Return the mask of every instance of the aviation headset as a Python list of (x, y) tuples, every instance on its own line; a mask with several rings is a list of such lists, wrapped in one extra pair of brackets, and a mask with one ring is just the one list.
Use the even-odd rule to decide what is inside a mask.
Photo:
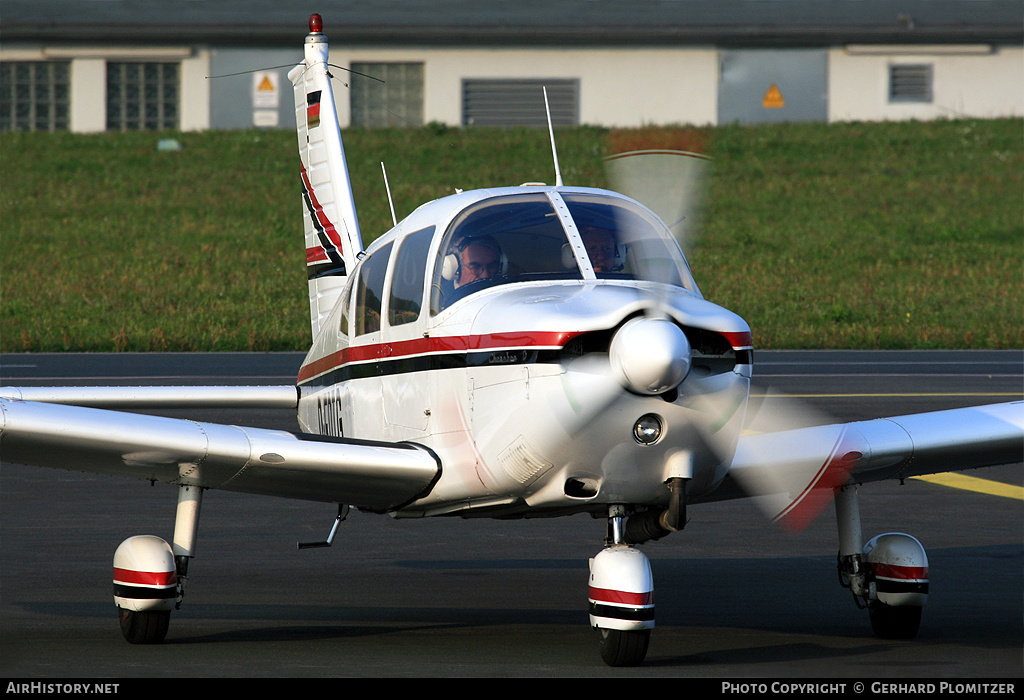
[(499, 275), (507, 275), (508, 267), (508, 259), (495, 239), (489, 235), (475, 236), (466, 236), (458, 240), (452, 248), (453, 252), (445, 256), (442, 267), (441, 275), (445, 280), (450, 281), (457, 279), (461, 268), (461, 253), (472, 244), (476, 244), (499, 253)]

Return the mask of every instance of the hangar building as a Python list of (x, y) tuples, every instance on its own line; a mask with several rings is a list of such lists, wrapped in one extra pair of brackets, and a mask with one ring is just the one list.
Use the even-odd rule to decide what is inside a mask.
[(149, 129), (292, 128), (295, 118), (287, 72), (300, 58), (310, 12), (322, 14), (338, 76), (348, 89), (335, 89), (343, 127), (420, 126), (434, 121), (454, 126), (543, 124), (542, 85), (548, 87), (555, 123), (627, 127), (655, 124), (705, 125), (786, 121), (855, 121), (1024, 116), (1024, 7), (1019, 0), (523, 0), (512, 4), (468, 0), (320, 0), (307, 8), (268, 0), (5, 0), (0, 10), (0, 130), (65, 130), (84, 132)]

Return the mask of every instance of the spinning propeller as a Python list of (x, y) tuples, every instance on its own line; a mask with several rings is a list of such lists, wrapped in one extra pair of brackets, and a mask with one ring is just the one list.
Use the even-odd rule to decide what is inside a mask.
[(835, 489), (844, 485), (851, 470), (871, 451), (853, 426), (831, 424), (827, 416), (812, 409), (800, 400), (777, 393), (751, 397), (742, 439), (733, 460), (729, 475), (755, 502), (767, 516), (790, 531), (798, 532), (810, 524), (832, 501)]
[(664, 149), (647, 149), (608, 156), (605, 160), (607, 178), (612, 189), (636, 200), (655, 213), (670, 229), (685, 254), (690, 254), (697, 239), (704, 201), (705, 188), (710, 172), (711, 159), (707, 156), (687, 151)]
[[(624, 390), (641, 395), (658, 395), (677, 389), (690, 371), (692, 350), (688, 338), (668, 312), (670, 290), (667, 285), (658, 285), (661, 294), (638, 315), (629, 319), (616, 330), (609, 344), (607, 353), (590, 353), (567, 363), (568, 376), (573, 385), (573, 395), (578, 397), (578, 415), (583, 424), (603, 410)], [(698, 154), (668, 150), (643, 150), (611, 156), (606, 160), (609, 178), (615, 190), (640, 201), (671, 226), (674, 236), (682, 243), (696, 230), (697, 212), (709, 159)]]
[[(730, 470), (730, 478), (751, 497), (768, 516), (791, 530), (803, 529), (831, 502), (835, 488), (844, 484), (849, 473), (866, 450), (856, 430), (827, 424), (830, 420), (795, 399), (777, 393), (750, 398), (741, 439)], [(693, 393), (685, 380), (691, 364), (691, 347), (685, 335), (668, 313), (670, 289), (666, 286), (662, 296), (642, 315), (629, 320), (615, 332), (606, 358), (590, 358), (584, 370), (593, 374), (605, 372), (605, 392), (594, 392), (591, 416), (605, 409), (623, 389), (640, 395), (657, 395), (679, 388), (679, 402), (693, 409), (691, 435), (724, 460), (730, 457), (737, 435), (723, 427), (744, 402), (735, 392)], [(695, 152), (667, 149), (644, 149), (609, 156), (606, 160), (607, 176), (612, 189), (633, 198), (651, 209), (669, 228), (686, 255), (693, 251), (698, 239), (711, 158)]]

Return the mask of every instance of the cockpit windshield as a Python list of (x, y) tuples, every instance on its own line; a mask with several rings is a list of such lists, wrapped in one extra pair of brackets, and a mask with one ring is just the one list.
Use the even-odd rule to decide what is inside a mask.
[(435, 270), (431, 306), (434, 313), (471, 293), (495, 285), (513, 281), (583, 279), (582, 274), (568, 246), (567, 235), (551, 202), (543, 193), (489, 199), (470, 207), (456, 218), (443, 242)]
[(563, 198), (585, 246), (597, 279), (623, 279), (652, 281), (683, 287), (696, 293), (696, 285), (677, 244), (664, 224), (650, 213), (623, 200), (601, 195), (577, 194), (563, 194)]
[[(654, 281), (682, 287), (698, 293), (684, 258), (667, 228), (652, 214), (623, 199), (597, 194), (561, 193), (550, 196), (540, 191), (534, 194), (493, 197), (470, 206), (453, 221), (442, 243), (434, 271), (431, 298), (431, 312), (435, 314), (463, 297), (489, 287), (510, 282), (554, 280), (613, 279)], [(560, 216), (552, 199), (565, 203)]]

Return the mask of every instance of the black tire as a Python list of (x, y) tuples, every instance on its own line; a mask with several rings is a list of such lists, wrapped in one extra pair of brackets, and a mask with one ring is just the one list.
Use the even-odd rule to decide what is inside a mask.
[(869, 616), (875, 635), (882, 639), (914, 639), (918, 633), (923, 608), (919, 606), (908, 606), (896, 607), (878, 603), (869, 606)]
[(165, 639), (169, 627), (170, 611), (157, 611), (139, 612), (118, 608), (121, 632), (127, 642), (134, 644), (159, 644)]
[(623, 631), (601, 628), (600, 632), (601, 636), (600, 649), (602, 658), (607, 665), (615, 667), (623, 667), (638, 666), (642, 664), (647, 654), (650, 638), (651, 630), (629, 631)]

